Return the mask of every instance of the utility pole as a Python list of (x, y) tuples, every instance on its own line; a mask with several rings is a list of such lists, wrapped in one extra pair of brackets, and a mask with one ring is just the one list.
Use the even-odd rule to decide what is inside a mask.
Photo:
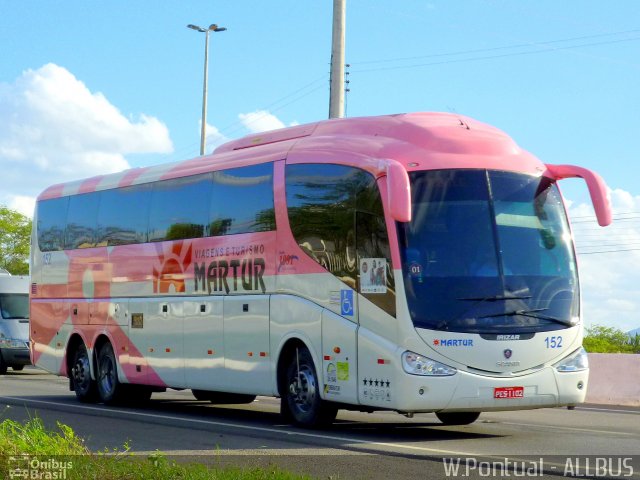
[(346, 0), (333, 0), (333, 21), (332, 44), (330, 84), (330, 95), (329, 118), (342, 118), (344, 115), (344, 79), (345, 57), (345, 30)]

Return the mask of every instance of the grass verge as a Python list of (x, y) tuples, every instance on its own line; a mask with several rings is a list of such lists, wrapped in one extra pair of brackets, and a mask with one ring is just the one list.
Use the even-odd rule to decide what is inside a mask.
[(194, 480), (209, 479), (232, 480), (298, 480), (307, 478), (276, 468), (247, 468), (233, 467), (218, 468), (195, 463), (179, 463), (169, 459), (159, 451), (146, 458), (130, 455), (126, 443), (122, 451), (106, 452), (91, 452), (69, 426), (59, 423), (56, 430), (47, 430), (42, 420), (36, 417), (23, 424), (9, 419), (0, 422), (0, 478), (32, 478), (62, 480), (89, 479), (104, 480), (141, 480), (174, 479)]

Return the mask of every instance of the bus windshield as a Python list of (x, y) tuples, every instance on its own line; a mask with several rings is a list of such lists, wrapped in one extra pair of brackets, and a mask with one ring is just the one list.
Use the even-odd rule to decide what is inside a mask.
[(410, 313), (415, 327), (436, 330), (476, 333), (530, 332), (561, 329), (576, 325), (579, 313), (579, 292), (573, 244), (559, 190), (551, 179), (511, 172), (478, 170), (439, 170), (410, 172), (413, 217), (410, 223), (398, 223), (405, 290)]
[(27, 294), (0, 294), (0, 315), (2, 319), (29, 319), (29, 298)]

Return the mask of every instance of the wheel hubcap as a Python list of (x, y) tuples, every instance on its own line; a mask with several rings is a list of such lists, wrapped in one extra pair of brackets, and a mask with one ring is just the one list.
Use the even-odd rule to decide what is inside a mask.
[(295, 404), (300, 411), (307, 412), (312, 408), (316, 393), (316, 383), (314, 375), (306, 368), (301, 368), (297, 378), (294, 378), (290, 385), (289, 392)]
[(76, 387), (83, 391), (87, 389), (90, 381), (90, 370), (88, 358), (89, 357), (83, 356), (76, 360), (75, 364), (73, 367), (72, 372), (74, 383)]
[(114, 388), (115, 382), (115, 371), (113, 363), (109, 357), (102, 359), (100, 366), (100, 377), (99, 381), (103, 392), (110, 394)]

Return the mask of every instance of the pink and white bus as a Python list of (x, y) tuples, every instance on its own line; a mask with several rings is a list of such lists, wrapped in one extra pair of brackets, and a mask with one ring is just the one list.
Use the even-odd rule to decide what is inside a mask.
[(502, 131), (457, 114), (416, 113), (366, 118), (334, 119), (250, 136), (224, 144), (209, 155), (178, 163), (143, 168), (52, 186), (38, 196), (32, 240), (31, 355), (35, 365), (67, 378), (79, 401), (113, 403), (149, 399), (151, 392), (167, 389), (191, 389), (196, 399), (220, 403), (248, 403), (258, 395), (281, 397), (282, 413), (296, 425), (315, 426), (333, 421), (338, 409), (391, 410), (406, 414), (433, 412), (447, 425), (475, 422), (481, 412), (575, 405), (584, 401), (588, 377), (587, 359), (582, 345), (581, 303), (574, 245), (557, 180), (580, 176), (587, 182), (600, 226), (612, 221), (604, 182), (592, 171), (569, 165), (547, 165), (520, 148)]

